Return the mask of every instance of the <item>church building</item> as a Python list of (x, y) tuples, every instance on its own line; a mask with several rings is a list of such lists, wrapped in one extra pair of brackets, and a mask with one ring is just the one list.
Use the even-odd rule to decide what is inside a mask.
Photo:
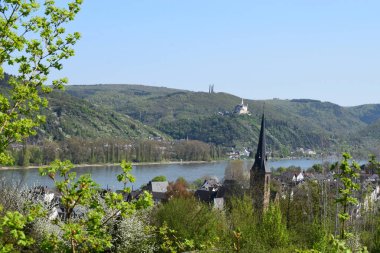
[(262, 117), (260, 135), (254, 163), (250, 171), (250, 191), (252, 195), (254, 208), (260, 212), (264, 211), (268, 208), (270, 199), (270, 191), (271, 171), (267, 164), (266, 148), (265, 127), (265, 118), (263, 113)]

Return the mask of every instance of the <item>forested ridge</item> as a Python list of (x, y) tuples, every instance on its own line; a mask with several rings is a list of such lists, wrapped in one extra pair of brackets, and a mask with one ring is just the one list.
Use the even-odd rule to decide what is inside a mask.
[[(198, 92), (140, 85), (78, 85), (68, 86), (67, 92), (98, 106), (103, 106), (133, 118), (158, 129), (176, 139), (190, 138), (227, 147), (252, 147), (256, 145), (260, 115), (265, 110), (267, 122), (269, 147), (273, 152), (286, 155), (300, 147), (326, 151), (339, 152), (350, 147), (352, 153), (359, 153), (364, 150), (373, 152), (378, 153), (380, 146), (375, 144), (378, 139), (380, 111), (380, 104), (363, 105), (352, 107), (344, 107), (328, 102), (306, 99), (282, 100), (278, 99), (266, 100), (244, 100), (251, 114), (250, 116), (240, 116), (231, 114), (235, 106), (241, 103), (241, 98), (223, 92), (215, 93)], [(253, 93), (250, 97), (255, 97)]]
[[(251, 115), (237, 115), (232, 113), (235, 106), (241, 103), (241, 98), (225, 93), (208, 93), (139, 85), (78, 85), (66, 87), (66, 91), (55, 91), (47, 95), (50, 105), (41, 112), (46, 116), (46, 123), (37, 129), (37, 136), (29, 138), (25, 145), (42, 147), (47, 144), (58, 146), (63, 157), (72, 159), (77, 162), (120, 162), (120, 156), (135, 161), (153, 161), (171, 159), (185, 159), (172, 151), (162, 152), (164, 150), (174, 150), (173, 142), (180, 140), (197, 140), (209, 145), (209, 153), (201, 156), (207, 159), (220, 158), (231, 149), (240, 150), (244, 147), (250, 150), (256, 146), (259, 127), (259, 118), (264, 110), (266, 115), (268, 150), (274, 158), (291, 156), (299, 148), (315, 150), (319, 154), (335, 154), (348, 150), (356, 156), (366, 157), (368, 153), (380, 153), (380, 105), (375, 104), (352, 107), (342, 107), (333, 103), (307, 99), (279, 100), (245, 100)], [(81, 145), (81, 149), (88, 147), (88, 151), (80, 153), (84, 158), (80, 161), (67, 155), (67, 149), (80, 149), (72, 146)], [(149, 151), (145, 158), (138, 154), (140, 149), (136, 147), (149, 145)], [(98, 148), (107, 145), (116, 147), (116, 154), (107, 154), (107, 148)], [(95, 159), (91, 152), (97, 147), (97, 151), (106, 150)], [(36, 161), (22, 162), (20, 157), (18, 165), (32, 164)], [(7, 75), (2, 82), (3, 91), (6, 86)], [(127, 152), (124, 147), (132, 145), (133, 149)], [(31, 152), (41, 152), (32, 147)], [(17, 148), (19, 155), (23, 153), (21, 149)], [(199, 159), (196, 154), (193, 159)], [(51, 159), (41, 159), (47, 162)], [(191, 156), (186, 154), (187, 160)]]

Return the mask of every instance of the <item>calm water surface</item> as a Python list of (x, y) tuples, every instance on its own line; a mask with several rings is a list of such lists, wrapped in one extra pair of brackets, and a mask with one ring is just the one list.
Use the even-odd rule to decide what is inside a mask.
[[(169, 181), (173, 181), (180, 177), (184, 177), (187, 181), (191, 182), (199, 178), (206, 176), (215, 176), (223, 180), (225, 169), (228, 165), (228, 161), (219, 161), (221, 162), (185, 164), (170, 164), (148, 165), (139, 165), (133, 166), (133, 170), (132, 172), (136, 179), (136, 181), (132, 184), (135, 189), (148, 182), (154, 177), (160, 175), (166, 176)], [(116, 181), (116, 175), (121, 173), (121, 169), (120, 166), (108, 166), (90, 167), (75, 168), (74, 170), (79, 175), (90, 173), (93, 179), (103, 187), (108, 187), (112, 189), (118, 189), (122, 187), (122, 185)], [(46, 176), (42, 178), (39, 174), (38, 169), (20, 169), (16, 170), (0, 170), (0, 178), (4, 178), (8, 181), (14, 181), (31, 186), (36, 185), (47, 185), (48, 187), (52, 187), (54, 183)], [(304, 169), (310, 168), (314, 164), (323, 162), (320, 160), (311, 160), (301, 159), (299, 160), (288, 160), (270, 161), (268, 165), (272, 168), (295, 166), (298, 166)], [(253, 161), (244, 161), (249, 168), (253, 163)]]

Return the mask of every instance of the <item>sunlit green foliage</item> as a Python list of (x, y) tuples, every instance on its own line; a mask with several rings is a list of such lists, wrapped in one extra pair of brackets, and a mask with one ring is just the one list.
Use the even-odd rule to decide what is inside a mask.
[[(221, 247), (219, 246), (224, 244), (222, 239), (226, 231), (223, 214), (205, 204), (201, 203), (193, 198), (174, 198), (167, 203), (161, 205), (155, 213), (154, 218), (158, 227), (160, 227), (161, 240), (163, 240), (164, 248), (176, 247), (180, 247), (179, 245), (183, 244), (187, 247), (200, 250), (205, 249), (211, 249)], [(173, 242), (168, 242), (168, 240), (172, 241), (173, 238), (178, 238)]]
[[(264, 247), (260, 244), (261, 240), (257, 240), (260, 234), (258, 226), (259, 218), (256, 212), (254, 211), (252, 199), (248, 196), (244, 195), (242, 199), (240, 198), (232, 198), (230, 202), (231, 207), (229, 211), (229, 219), (231, 223), (234, 232), (239, 231), (240, 235), (239, 244), (240, 252), (249, 252), (248, 248), (249, 249), (259, 252), (264, 251)], [(235, 239), (234, 244), (236, 248), (236, 235), (232, 231), (231, 237)]]
[(350, 164), (350, 160), (352, 157), (347, 153), (343, 153), (343, 159), (339, 164), (337, 163), (333, 165), (331, 169), (335, 171), (335, 178), (339, 179), (342, 185), (339, 189), (339, 195), (336, 200), (343, 208), (342, 212), (339, 215), (339, 219), (341, 222), (341, 229), (340, 233), (341, 239), (345, 239), (350, 235), (346, 231), (345, 225), (347, 220), (349, 220), (350, 216), (348, 212), (349, 205), (353, 205), (358, 204), (358, 200), (354, 196), (354, 192), (359, 190), (360, 187), (358, 183), (355, 182), (355, 179), (359, 177), (360, 165), (354, 161)]
[(289, 231), (286, 227), (280, 208), (277, 204), (271, 204), (267, 211), (261, 216), (258, 212), (254, 210), (252, 203), (252, 199), (246, 195), (241, 198), (231, 198), (231, 205), (228, 218), (230, 220), (232, 227), (231, 236), (234, 240), (233, 244), (235, 249), (237, 244), (236, 240), (237, 230), (239, 234), (239, 252), (291, 252), (289, 236)]
[[(164, 222), (161, 226), (157, 228), (158, 232), (158, 234), (157, 239), (160, 250), (160, 252), (171, 253), (180, 252), (184, 252), (197, 249), (195, 245), (194, 240), (183, 238), (179, 236), (177, 231), (173, 229), (170, 229), (167, 224), (165, 220)], [(202, 248), (206, 248), (203, 245)]]
[[(136, 201), (132, 202), (126, 202), (123, 195), (113, 192), (106, 192), (104, 195), (104, 201), (102, 202), (98, 195), (99, 190), (98, 185), (92, 180), (90, 175), (86, 174), (77, 178), (75, 172), (71, 172), (73, 165), (68, 161), (61, 162), (57, 160), (48, 167), (40, 169), (41, 175), (48, 176), (53, 180), (58, 191), (61, 196), (61, 201), (63, 206), (64, 216), (62, 219), (57, 219), (53, 222), (62, 230), (63, 235), (53, 234), (47, 235), (47, 242), (43, 245), (56, 248), (67, 248), (74, 252), (79, 250), (83, 252), (89, 251), (94, 252), (102, 252), (107, 249), (111, 248), (112, 237), (108, 231), (110, 221), (117, 219), (119, 217), (126, 217), (130, 215), (137, 209), (142, 209), (153, 205), (153, 201), (151, 195), (146, 192)], [(130, 173), (132, 166), (124, 161), (121, 165), (122, 169), (122, 173), (117, 176), (118, 181), (124, 183), (124, 192), (130, 192), (126, 185), (134, 180), (133, 176)]]
[[(0, 5), (0, 79), (4, 78), (4, 65), (12, 66), (18, 71), (16, 76), (7, 76), (7, 83), (10, 87), (2, 88), (0, 95), (0, 164), (11, 164), (14, 160), (6, 150), (11, 143), (19, 142), (36, 133), (35, 128), (45, 121), (45, 117), (39, 114), (39, 108), (47, 106), (47, 99), (40, 96), (51, 92), (53, 88), (62, 89), (67, 80), (65, 78), (53, 81), (51, 86), (45, 85), (51, 69), (62, 70), (62, 61), (74, 55), (72, 47), (81, 36), (76, 32), (70, 34), (66, 32), (64, 26), (73, 19), (80, 10), (81, 0), (68, 2), (62, 7), (58, 7), (53, 0), (47, 0), (42, 4), (34, 0), (3, 0)], [(29, 214), (24, 215), (16, 211), (8, 211), (1, 216), (0, 243), (0, 251), (5, 252), (18, 251), (18, 247), (26, 247), (32, 244), (33, 240), (27, 237), (24, 232), (25, 225), (36, 218), (34, 208), (30, 208)]]
[(27, 215), (23, 215), (17, 211), (7, 211), (3, 214), (3, 208), (0, 204), (0, 253), (16, 252), (24, 248), (27, 248), (34, 244), (35, 242), (31, 236), (25, 234), (25, 230), (26, 226), (32, 222), (38, 217), (44, 215), (43, 211), (39, 205), (33, 205), (30, 207)]
[(268, 209), (263, 215), (262, 223), (260, 227), (260, 233), (265, 244), (270, 248), (277, 248), (286, 247), (288, 243), (289, 239), (289, 235), (282, 217), (282, 215), (278, 205), (271, 204)]
[(8, 164), (13, 162), (13, 158), (5, 151), (10, 143), (19, 142), (31, 135), (36, 134), (35, 128), (45, 121), (45, 117), (38, 113), (39, 109), (47, 106), (47, 100), (40, 95), (52, 92), (52, 87), (62, 89), (67, 79), (54, 80), (51, 87), (46, 85), (47, 78), (52, 69), (62, 70), (62, 61), (74, 55), (72, 47), (80, 37), (79, 33), (75, 32), (71, 34), (67, 33), (64, 26), (73, 19), (79, 11), (82, 0), (77, 0), (67, 3), (65, 7), (58, 7), (53, 0), (46, 1), (42, 4), (34, 0), (23, 1), (19, 0), (3, 0), (0, 7), (0, 79), (4, 79), (4, 65), (10, 65), (17, 69), (17, 75), (9, 77), (8, 83), (10, 87), (6, 92), (0, 94), (0, 164)]
[(122, 173), (117, 175), (117, 180), (122, 183), (123, 183), (124, 187), (124, 192), (129, 193), (131, 189), (128, 187), (127, 186), (128, 183), (132, 183), (135, 182), (135, 178), (131, 173), (132, 169), (132, 165), (131, 163), (127, 163), (124, 159), (124, 161), (122, 161), (121, 166), (123, 172)]

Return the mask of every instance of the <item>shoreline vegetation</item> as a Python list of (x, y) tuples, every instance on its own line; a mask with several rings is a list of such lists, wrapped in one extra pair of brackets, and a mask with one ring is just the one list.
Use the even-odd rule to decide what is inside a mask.
[[(231, 159), (225, 158), (227, 159), (222, 159), (203, 161), (170, 161), (148, 162), (134, 162), (130, 163), (134, 166), (151, 165), (161, 165), (182, 164), (195, 164), (210, 163), (214, 163), (222, 161), (228, 161), (233, 159)], [(121, 164), (119, 163), (96, 163), (94, 164), (84, 163), (82, 164), (74, 164), (74, 168), (97, 167), (119, 166)], [(30, 166), (25, 166), (27, 167), (19, 166), (6, 166), (0, 167), (0, 171), (3, 170), (14, 170), (31, 169), (44, 168), (48, 166), (49, 165), (32, 165)], [(307, 160), (324, 160), (320, 157), (293, 157), (289, 158), (269, 158), (269, 160), (275, 162), (275, 161), (296, 160), (304, 159)], [(245, 160), (254, 160), (251, 158), (247, 158), (249, 159), (242, 159)]]
[[(130, 163), (134, 166), (151, 165), (161, 165), (182, 164), (192, 164), (213, 163), (227, 160), (229, 159), (220, 159), (222, 160), (201, 161), (171, 161), (151, 162), (142, 162), (138, 163), (134, 162)], [(33, 169), (44, 168), (50, 166), (48, 165), (39, 165), (41, 166), (35, 165), (25, 167), (19, 166), (8, 166), (0, 167), (0, 171), (3, 170), (14, 170)], [(99, 163), (95, 164), (74, 164), (74, 168), (96, 167), (98, 167), (120, 166), (120, 163)]]
[[(132, 166), (155, 165), (160, 165), (183, 164), (195, 164), (214, 163), (222, 161), (232, 161), (233, 159), (224, 158), (226, 159), (222, 159), (203, 161), (199, 160), (199, 161), (193, 160), (195, 161), (180, 161), (176, 160), (170, 161), (146, 162), (131, 162)], [(338, 157), (327, 157), (329, 158), (317, 156), (313, 157), (306, 156), (304, 157), (298, 157), (276, 158), (269, 158), (268, 160), (272, 162), (281, 161), (304, 160), (311, 160), (320, 161), (320, 163), (335, 161), (338, 161)], [(49, 165), (32, 165), (30, 166), (4, 166), (0, 167), (0, 171), (9, 170), (25, 170), (32, 169), (45, 168)], [(74, 164), (74, 168), (98, 167), (120, 166), (120, 163), (96, 163), (92, 164), (86, 163), (81, 164)], [(367, 161), (369, 158), (363, 159), (365, 158), (358, 158), (353, 160), (360, 161)], [(251, 158), (245, 159), (247, 158), (241, 160), (250, 160), (255, 161)]]

